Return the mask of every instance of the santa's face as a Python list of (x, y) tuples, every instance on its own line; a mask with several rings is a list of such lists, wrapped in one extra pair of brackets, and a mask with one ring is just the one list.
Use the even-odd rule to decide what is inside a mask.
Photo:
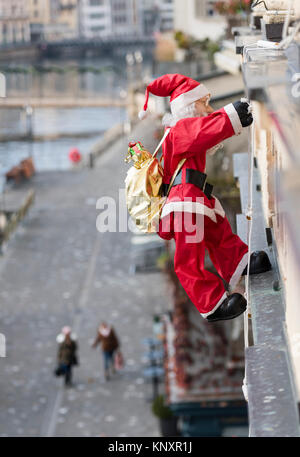
[(212, 107), (211, 107), (209, 103), (209, 99), (207, 97), (203, 97), (205, 98), (200, 99), (195, 102), (195, 108), (197, 115), (202, 116), (206, 116), (214, 111)]

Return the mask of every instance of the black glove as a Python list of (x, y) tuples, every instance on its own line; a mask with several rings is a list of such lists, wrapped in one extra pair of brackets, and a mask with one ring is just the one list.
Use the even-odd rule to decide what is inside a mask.
[(241, 123), (243, 127), (247, 127), (251, 125), (253, 121), (253, 117), (251, 113), (248, 112), (248, 109), (250, 105), (248, 103), (239, 101), (237, 101), (233, 103), (233, 105), (239, 116)]

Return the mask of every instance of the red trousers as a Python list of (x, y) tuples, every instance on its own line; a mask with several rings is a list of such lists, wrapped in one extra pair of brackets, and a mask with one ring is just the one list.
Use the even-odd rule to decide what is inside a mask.
[[(174, 267), (179, 280), (189, 297), (204, 318), (214, 312), (226, 297), (227, 295), (222, 278), (234, 289), (248, 261), (248, 247), (238, 236), (233, 233), (227, 218), (217, 214), (213, 218), (203, 214), (189, 214), (190, 224), (183, 221), (187, 214), (178, 210), (169, 214), (169, 227), (166, 232), (165, 226), (160, 225), (159, 235), (165, 239), (174, 238), (176, 245), (174, 261)], [(204, 268), (205, 250), (207, 249), (212, 262), (221, 278)]]

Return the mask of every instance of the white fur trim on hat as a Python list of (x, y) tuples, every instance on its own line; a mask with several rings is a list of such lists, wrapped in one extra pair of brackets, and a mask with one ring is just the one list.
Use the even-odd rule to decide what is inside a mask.
[(147, 116), (147, 111), (143, 110), (141, 110), (138, 114), (139, 119), (142, 120), (146, 118)]
[(239, 135), (241, 132), (243, 128), (238, 114), (232, 103), (225, 106), (224, 109), (230, 120), (233, 128), (236, 135)]
[(173, 115), (176, 115), (181, 109), (190, 104), (208, 95), (210, 95), (210, 93), (204, 84), (200, 84), (193, 89), (187, 92), (183, 93), (170, 102), (171, 111)]

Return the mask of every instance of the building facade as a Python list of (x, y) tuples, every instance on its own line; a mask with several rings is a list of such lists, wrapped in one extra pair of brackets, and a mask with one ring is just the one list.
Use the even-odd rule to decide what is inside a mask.
[[(264, 275), (250, 275), (249, 280), (249, 290), (253, 343), (245, 347), (245, 356), (250, 427), (250, 437), (300, 437), (299, 418), (300, 380), (300, 342), (299, 279), (300, 263), (299, 220), (300, 172), (299, 147), (300, 116), (299, 112), (300, 38), (298, 23), (300, 16), (299, 0), (267, 0), (260, 5), (260, 26), (254, 31), (252, 27), (238, 29), (234, 45), (241, 60), (245, 92), (251, 102), (254, 120), (249, 137), (249, 152), (237, 154), (234, 158), (235, 178), (239, 181), (242, 211), (237, 220), (237, 233), (245, 240), (251, 243), (251, 251), (265, 249), (271, 258), (272, 270)], [(262, 25), (281, 24), (276, 41), (283, 39), (282, 26), (289, 16), (289, 26), (287, 32), (292, 38), (276, 50), (260, 47), (258, 41), (268, 41), (268, 29)]]
[(87, 38), (114, 36), (139, 35), (142, 33), (141, 2), (137, 0), (81, 0), (80, 5), (80, 35)]
[(162, 32), (170, 31), (174, 29), (174, 0), (161, 0), (158, 2), (159, 22), (159, 30)]
[(142, 18), (142, 23), (143, 31), (144, 35), (148, 36), (152, 36), (155, 32), (159, 31), (159, 8), (157, 3), (153, 0), (141, 0), (141, 4), (142, 12), (141, 10)]
[(28, 2), (25, 0), (12, 0), (10, 1), (0, 0), (0, 45), (21, 44), (30, 42), (30, 27), (28, 6)]
[(34, 42), (41, 40), (54, 41), (60, 39), (68, 39), (78, 37), (78, 35), (79, 0), (28, 0), (28, 6), (30, 19), (31, 41)]
[(141, 0), (141, 12), (143, 33), (147, 36), (150, 36), (156, 33), (170, 31), (174, 29), (174, 0)]
[(31, 41), (34, 42), (38, 41), (44, 38), (45, 28), (51, 23), (52, 19), (52, 13), (51, 4), (50, 0), (28, 0), (28, 7), (29, 11), (30, 25)]
[(63, 31), (64, 37), (70, 39), (77, 37), (79, 33), (79, 0), (60, 0), (58, 7), (56, 11), (58, 24), (62, 27)]
[(109, 0), (81, 0), (80, 5), (80, 35), (85, 38), (103, 37), (111, 35), (112, 30), (111, 21), (111, 6)]
[(141, 3), (137, 0), (111, 0), (111, 14), (112, 34), (116, 36), (129, 35), (140, 35), (142, 31), (141, 10)]
[(215, 12), (214, 7), (215, 0), (189, 0), (188, 2), (184, 2), (181, 0), (174, 0), (174, 26), (175, 30), (179, 30), (200, 40), (207, 38), (214, 40), (216, 40), (222, 36), (226, 29), (226, 20)]

